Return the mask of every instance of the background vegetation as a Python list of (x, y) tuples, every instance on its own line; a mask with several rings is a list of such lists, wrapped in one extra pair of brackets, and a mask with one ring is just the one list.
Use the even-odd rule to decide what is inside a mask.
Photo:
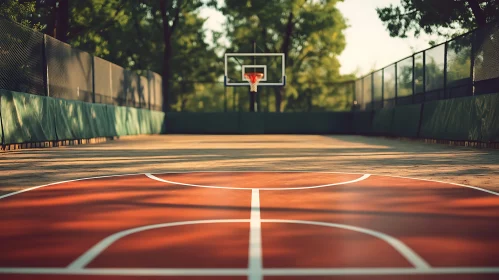
[[(259, 98), (262, 108), (271, 111), (302, 111), (349, 110), (353, 99), (353, 85), (344, 82), (355, 79), (354, 75), (340, 75), (338, 56), (346, 46), (344, 31), (348, 26), (337, 7), (338, 0), (126, 0), (1, 0), (0, 5), (0, 15), (47, 34), (89, 53), (133, 70), (150, 70), (162, 74), (165, 104), (162, 109), (178, 111), (214, 111), (244, 109), (247, 97), (245, 92), (237, 89), (225, 91), (220, 79), (223, 72), (222, 54), (226, 51), (236, 52), (251, 48), (250, 42), (255, 41), (262, 50), (268, 52), (284, 52), (286, 56), (288, 83), (286, 87), (265, 88)], [(477, 0), (458, 1), (454, 0), (427, 1), (423, 0), (402, 0), (399, 6), (382, 7), (377, 10), (380, 18), (386, 25), (392, 36), (405, 37), (411, 32), (417, 35), (423, 32), (453, 36), (457, 32), (464, 32), (497, 19), (499, 13), (498, 0), (481, 1)], [(211, 34), (212, 42), (207, 42), (207, 31), (203, 29), (204, 20), (200, 15), (200, 9), (207, 6), (219, 9), (227, 19), (224, 34), (216, 33)], [(222, 35), (229, 44), (228, 48), (219, 44)], [(461, 75), (457, 65), (454, 70), (457, 80)]]

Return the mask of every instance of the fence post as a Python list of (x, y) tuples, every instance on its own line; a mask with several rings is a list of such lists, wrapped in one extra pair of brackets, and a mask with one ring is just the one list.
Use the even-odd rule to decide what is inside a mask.
[(443, 99), (444, 99), (448, 98), (447, 87), (447, 70), (448, 64), (447, 60), (448, 56), (448, 42), (445, 42), (444, 47), (444, 92)]
[(370, 74), (371, 80), (371, 110), (374, 110), (374, 74), (372, 73)]
[(95, 97), (96, 93), (95, 92), (95, 59), (93, 55), (91, 55), (92, 60), (91, 64), (91, 68), (92, 74), (91, 73), (92, 85), (92, 103), (96, 103), (96, 99)]
[(397, 105), (398, 93), (398, 72), (397, 67), (398, 69), (398, 63), (396, 63), (394, 64), (395, 70), (395, 105)]
[(233, 87), (233, 111), (236, 112), (236, 111), (239, 112), (239, 94), (237, 89), (239, 88), (237, 87)]
[(366, 109), (365, 106), (365, 102), (364, 97), (365, 99), (364, 92), (364, 78), (361, 78), (362, 82), (361, 83), (361, 87), (362, 103), (362, 107), (364, 107), (363, 109), (365, 110)]
[(475, 95), (475, 85), (474, 87), (475, 78), (474, 76), (475, 72), (474, 68), (475, 64), (475, 56), (476, 46), (475, 42), (477, 39), (477, 31), (473, 31), (471, 37), (471, 45), (470, 64), (470, 80), (471, 80), (470, 84), (471, 94), (472, 96)]
[(270, 94), (272, 94), (268, 92), (270, 92), (270, 89), (266, 88), (265, 90), (266, 96), (266, 112), (271, 112), (269, 111), (270, 105), (269, 107), (270, 98)]
[(45, 96), (50, 96), (49, 87), (49, 82), (48, 65), (46, 53), (46, 36), (48, 35), (43, 34), (42, 49), (42, 61), (43, 79)]
[(414, 103), (415, 95), (416, 91), (415, 82), (415, 54), (413, 54), (412, 57), (412, 95), (412, 103)]
[(224, 112), (227, 112), (227, 88), (228, 87), (224, 86)]
[(423, 88), (422, 103), (426, 102), (425, 101), (426, 93), (426, 51), (427, 50), (423, 51)]
[[(355, 105), (356, 105), (360, 102), (357, 99), (357, 80), (354, 80), (353, 85), (353, 92), (352, 105), (353, 111), (357, 111), (355, 109)], [(355, 101), (357, 101), (357, 104), (355, 104)]]

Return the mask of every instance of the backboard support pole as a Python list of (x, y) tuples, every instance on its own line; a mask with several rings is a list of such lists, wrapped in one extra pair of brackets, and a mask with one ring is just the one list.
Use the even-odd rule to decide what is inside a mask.
[[(249, 111), (252, 112), (256, 112), (256, 106), (255, 101), (256, 103), (256, 96), (257, 94), (256, 89), (254, 92), (250, 87), (249, 98), (249, 106), (250, 104)], [(253, 41), (253, 53), (256, 53), (256, 41)], [(255, 66), (256, 62), (256, 56), (253, 56), (253, 63)], [(255, 69), (254, 67), (253, 72), (256, 72), (256, 68)]]

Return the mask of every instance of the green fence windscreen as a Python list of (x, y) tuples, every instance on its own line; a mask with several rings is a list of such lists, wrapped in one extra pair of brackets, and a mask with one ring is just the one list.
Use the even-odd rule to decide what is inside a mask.
[(133, 108), (127, 108), (126, 126), (127, 128), (127, 135), (139, 135), (141, 131), (140, 124), (139, 113), (139, 109)]
[(117, 115), (116, 110), (118, 108), (117, 106), (109, 105), (105, 105), (106, 109), (107, 123), (108, 121), (109, 127), (109, 135), (107, 136), (119, 136), (119, 135), (117, 131), (117, 124), (118, 120), (116, 119)]
[(240, 112), (242, 113), (239, 113), (239, 130), (238, 132), (242, 134), (263, 134), (265, 130), (265, 123), (264, 114), (260, 113), (259, 113)]
[(150, 111), (151, 115), (151, 134), (157, 134), (164, 133), (165, 131), (165, 113), (163, 112), (154, 111)]
[(330, 134), (335, 133), (342, 134), (352, 132), (350, 131), (351, 125), (351, 114), (349, 113), (335, 112), (337, 113), (329, 112), (312, 112), (308, 113), (265, 113), (265, 133), (288, 134)]
[(88, 104), (90, 111), (89, 117), (93, 127), (94, 137), (109, 137), (113, 136), (111, 129), (111, 124), (108, 117), (106, 105), (102, 104)]
[(383, 135), (390, 135), (393, 117), (394, 108), (384, 108), (386, 109), (381, 109), (375, 112), (374, 117), (372, 123), (372, 132), (376, 134)]
[(55, 99), (55, 120), (57, 136), (58, 140), (70, 140), (92, 138), (88, 136), (93, 135), (92, 129), (94, 128), (88, 126), (88, 113), (86, 109), (85, 103), (79, 101), (75, 101), (60, 99)]
[(476, 115), (476, 118), (479, 123), (479, 129), (480, 141), (487, 142), (499, 142), (499, 93), (496, 94), (482, 95), (474, 98), (474, 103)]
[(54, 106), (54, 99), (25, 93), (21, 93), (4, 90), (0, 90), (1, 99), (0, 100), (0, 108), (2, 120), (4, 137), (4, 144), (11, 144), (33, 142), (39, 142), (56, 140), (53, 116)]
[(411, 104), (413, 105), (398, 106), (394, 108), (393, 118), (391, 130), (391, 134), (395, 136), (402, 137), (412, 137), (414, 138), (418, 136), (419, 123), (420, 119), (421, 111), (421, 104)]
[(429, 102), (424, 105), (422, 124), (420, 135), (425, 138), (441, 139), (448, 140), (470, 140), (475, 141), (479, 140), (479, 128), (480, 122), (477, 118), (476, 109), (474, 102), (473, 97), (464, 97), (466, 98), (461, 98)]
[(127, 135), (127, 122), (126, 124), (127, 116), (127, 108), (125, 107), (119, 106), (115, 106), (114, 109), (114, 125), (116, 132), (117, 136), (123, 136)]
[(352, 120), (353, 132), (356, 134), (370, 134), (372, 131), (372, 118), (373, 114), (372, 111), (358, 111), (353, 113), (353, 122)]
[(202, 133), (211, 134), (235, 134), (239, 133), (239, 118), (238, 113), (229, 112), (227, 113), (192, 113), (188, 112), (184, 113), (176, 113), (172, 112), (167, 114), (166, 119), (166, 132), (171, 133), (204, 134)]

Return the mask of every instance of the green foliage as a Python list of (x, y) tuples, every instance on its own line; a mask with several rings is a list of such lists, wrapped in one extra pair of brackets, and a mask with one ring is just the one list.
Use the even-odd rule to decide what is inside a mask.
[[(60, 28), (58, 20), (62, 0), (26, 1), (5, 0), (0, 3), (0, 15), (53, 36), (60, 30), (67, 30), (67, 41), (74, 47), (129, 69), (138, 71), (149, 70), (161, 73), (167, 81), (169, 108), (174, 111), (198, 111), (247, 110), (247, 89), (225, 89), (218, 82), (223, 72), (223, 61), (220, 55), (221, 46), (216, 43), (222, 35), (218, 33), (213, 34), (213, 44), (206, 43), (206, 32), (203, 28), (204, 21), (198, 13), (202, 6), (216, 7), (221, 2), (216, 0), (100, 0), (68, 1), (69, 20), (67, 28)], [(271, 111), (275, 108), (288, 111), (316, 111), (348, 109), (353, 98), (353, 84), (343, 82), (354, 79), (354, 75), (340, 76), (338, 56), (345, 47), (344, 30), (347, 24), (336, 6), (338, 0), (226, 0), (220, 9), (227, 18), (227, 29), (226, 38), (230, 43), (230, 51), (235, 52), (251, 51), (251, 43), (254, 39), (263, 52), (283, 52), (287, 54), (287, 85), (285, 89), (262, 88), (259, 97), (261, 109)]]
[(28, 1), (6, 0), (2, 0), (0, 3), (0, 17), (8, 18), (13, 21), (29, 27), (36, 30), (40, 30), (42, 28), (40, 24), (35, 22), (33, 19), (33, 15), (35, 14), (35, 1)]
[(499, 19), (499, 0), (490, 0), (486, 1), (472, 0), (465, 0), (461, 1), (451, 0), (440, 0), (436, 1), (418, 0), (402, 0), (400, 6), (391, 4), (390, 6), (377, 9), (378, 16), (386, 25), (392, 37), (399, 37), (404, 38), (413, 33), (417, 38), (423, 31), (429, 34), (437, 34), (445, 36), (450, 36), (454, 35), (455, 30), (460, 30), (468, 31), (482, 25), (486, 22), (491, 22)]
[(347, 109), (353, 93), (333, 89), (342, 87), (334, 84), (345, 80), (339, 73), (340, 64), (337, 57), (345, 47), (345, 40), (343, 31), (346, 27), (344, 18), (336, 7), (337, 0), (325, 0), (321, 1), (305, 0), (282, 0), (278, 1), (256, 0), (249, 1), (233, 0), (225, 0), (225, 6), (221, 9), (227, 18), (227, 33), (231, 44), (230, 52), (252, 52), (251, 42), (255, 41), (260, 48), (259, 52), (283, 52), (287, 54), (286, 68), (287, 84), (285, 88), (276, 90), (273, 102), (278, 102), (277, 97), (282, 94), (282, 104), (275, 104), (277, 110), (294, 111), (321, 110), (334, 108), (340, 110)]

